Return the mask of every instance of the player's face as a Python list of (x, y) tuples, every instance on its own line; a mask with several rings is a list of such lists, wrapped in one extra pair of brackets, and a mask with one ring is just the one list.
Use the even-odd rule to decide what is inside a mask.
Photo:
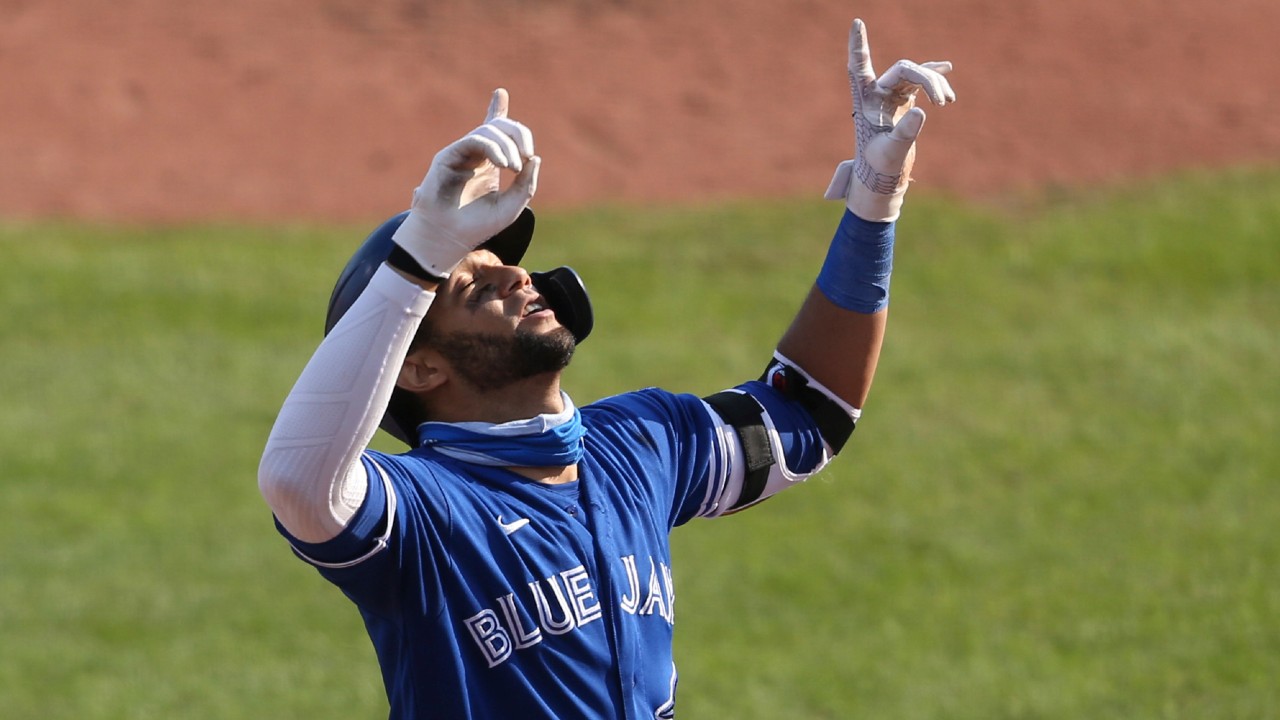
[(522, 267), (505, 265), (492, 252), (477, 249), (468, 255), (437, 290), (437, 297), (428, 314), (433, 328), (444, 333), (459, 331), (506, 334), (517, 330), (541, 334), (561, 327), (545, 300), (534, 287), (528, 273)]
[(481, 250), (470, 253), (437, 290), (437, 296), (428, 313), (430, 333), (427, 343), (441, 353), (465, 379), (481, 390), (499, 389), (513, 382), (544, 373), (562, 370), (568, 363), (575, 348), (573, 334), (560, 324), (542, 296), (534, 288), (528, 273), (519, 267), (505, 265), (492, 253)]

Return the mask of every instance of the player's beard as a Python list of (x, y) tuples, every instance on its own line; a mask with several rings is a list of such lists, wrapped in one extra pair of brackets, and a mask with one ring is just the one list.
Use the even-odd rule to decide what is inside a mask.
[(490, 392), (508, 387), (512, 384), (541, 374), (563, 370), (569, 363), (576, 347), (572, 333), (564, 328), (557, 328), (552, 331), (540, 334), (518, 330), (511, 336), (464, 332), (453, 332), (433, 337), (430, 342), (462, 377), (462, 379), (482, 392)]

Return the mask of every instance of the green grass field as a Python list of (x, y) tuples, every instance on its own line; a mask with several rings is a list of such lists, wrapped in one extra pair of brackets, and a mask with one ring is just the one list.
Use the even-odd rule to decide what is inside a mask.
[[(1184, 178), (1103, 197), (1069, 194), (998, 211), (913, 195), (900, 226), (890, 336), (871, 401), (850, 446), (827, 473), (743, 516), (685, 526), (675, 535), (681, 718), (1103, 719), (1280, 717), (1280, 173), (1243, 172)], [(373, 654), (352, 606), (291, 554), (275, 532), (254, 481), (259, 452), (279, 404), (318, 339), (331, 281), (366, 228), (136, 228), (0, 224), (0, 379), (0, 718), (23, 720), (306, 718), (344, 720), (385, 716), (385, 702)], [(530, 267), (570, 262), (585, 276), (597, 305), (597, 328), (566, 377), (578, 402), (649, 384), (707, 394), (757, 374), (815, 274), (840, 207), (816, 202), (776, 202), (693, 209), (608, 209), (544, 215)]]

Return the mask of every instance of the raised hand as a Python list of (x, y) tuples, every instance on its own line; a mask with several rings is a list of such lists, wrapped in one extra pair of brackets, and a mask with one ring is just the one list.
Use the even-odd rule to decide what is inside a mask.
[[(414, 191), (411, 212), (393, 238), (430, 274), (445, 278), (464, 256), (513, 222), (534, 196), (541, 159), (535, 155), (532, 131), (524, 125), (507, 117), (509, 98), (507, 90), (499, 88), (492, 95), (484, 123), (437, 153), (421, 185)], [(502, 170), (516, 172), (513, 182), (504, 191), (500, 187)]]
[(908, 186), (915, 153), (915, 143), (925, 120), (925, 112), (915, 106), (915, 98), (922, 89), (930, 101), (941, 106), (957, 99), (945, 75), (953, 69), (950, 62), (915, 63), (909, 60), (900, 60), (877, 79), (873, 68), (865, 24), (858, 18), (851, 27), (848, 46), (848, 72), (853, 103), (856, 148), (855, 159), (840, 163), (825, 195), (826, 199), (844, 199), (852, 212), (868, 221), (891, 221), (897, 218)]

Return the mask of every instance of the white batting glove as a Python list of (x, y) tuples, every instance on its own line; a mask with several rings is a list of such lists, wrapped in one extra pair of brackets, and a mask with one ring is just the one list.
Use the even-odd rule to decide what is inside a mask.
[[(438, 152), (420, 186), (414, 190), (411, 212), (392, 237), (427, 272), (442, 278), (448, 276), (465, 255), (514, 222), (535, 194), (541, 159), (534, 154), (533, 135), (527, 127), (507, 117), (509, 97), (506, 90), (500, 88), (493, 92), (484, 124)], [(512, 170), (517, 174), (507, 190), (500, 190), (501, 169)]]
[(856, 18), (850, 31), (848, 50), (848, 72), (852, 94), (856, 144), (855, 158), (839, 164), (825, 195), (826, 199), (836, 200), (843, 199), (853, 213), (864, 220), (884, 222), (897, 220), (908, 185), (915, 152), (915, 141), (925, 120), (924, 110), (914, 107), (916, 92), (923, 89), (930, 100), (940, 106), (955, 101), (956, 96), (944, 75), (952, 69), (951, 62), (929, 62), (918, 64), (908, 60), (900, 60), (878, 78), (873, 70), (864, 22)]

